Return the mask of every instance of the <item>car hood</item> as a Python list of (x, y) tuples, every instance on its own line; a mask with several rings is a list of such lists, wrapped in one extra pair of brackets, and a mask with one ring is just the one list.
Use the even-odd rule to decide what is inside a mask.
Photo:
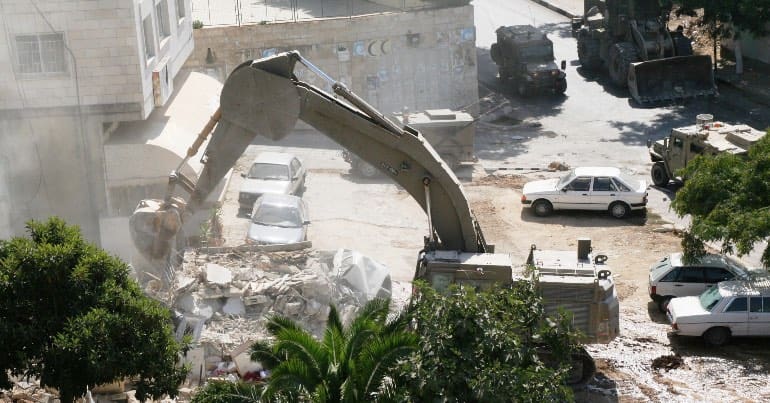
[(556, 188), (559, 179), (548, 179), (546, 180), (542, 180), (532, 181), (525, 184), (522, 191), (525, 195), (534, 194), (550, 194), (559, 192)]
[(249, 241), (265, 244), (291, 244), (301, 242), (305, 240), (305, 231), (304, 227), (294, 227), (288, 228), (264, 225), (252, 223), (248, 229), (247, 238)]
[(684, 317), (688, 317), (700, 315), (709, 314), (710, 312), (704, 309), (701, 304), (699, 296), (689, 296), (687, 297), (683, 297), (673, 298), (669, 303), (667, 308), (671, 314), (674, 320)]
[(243, 193), (259, 194), (272, 193), (284, 194), (288, 193), (290, 186), (290, 182), (282, 180), (273, 180), (251, 179), (245, 178), (240, 188), (240, 192)]

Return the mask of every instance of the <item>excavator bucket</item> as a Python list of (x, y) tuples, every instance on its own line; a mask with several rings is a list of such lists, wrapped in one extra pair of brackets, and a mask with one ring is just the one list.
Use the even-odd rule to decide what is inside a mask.
[(177, 241), (176, 237), (182, 225), (181, 214), (184, 203), (177, 199), (173, 199), (167, 202), (162, 200), (151, 199), (141, 201), (129, 220), (130, 234), (137, 250), (148, 260), (166, 260), (173, 249)]
[(638, 102), (643, 104), (656, 103), (701, 96), (716, 95), (716, 90), (710, 57), (702, 55), (694, 56), (680, 56), (641, 62), (631, 64), (628, 76), (628, 87), (633, 98)]

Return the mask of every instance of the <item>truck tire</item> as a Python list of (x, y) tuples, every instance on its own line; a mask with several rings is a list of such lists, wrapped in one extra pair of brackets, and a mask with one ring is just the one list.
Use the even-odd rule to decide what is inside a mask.
[(498, 65), (502, 64), (502, 57), (500, 48), (499, 44), (495, 43), (491, 45), (490, 52), (491, 59)]
[(600, 56), (600, 44), (599, 40), (590, 37), (587, 31), (583, 31), (579, 34), (577, 43), (578, 49), (578, 55), (582, 68), (590, 71), (595, 70), (600, 68), (602, 63)]
[(651, 177), (654, 184), (659, 187), (665, 187), (669, 184), (670, 179), (666, 171), (665, 166), (662, 162), (657, 162), (652, 165), (651, 171)]
[(563, 79), (559, 80), (557, 85), (555, 89), (554, 88), (554, 93), (558, 95), (561, 95), (565, 93), (567, 88), (567, 83), (566, 79)]
[(673, 298), (674, 297), (668, 296), (664, 296), (658, 300), (657, 305), (660, 312), (666, 314), (668, 305)]
[(620, 42), (611, 46), (609, 53), (609, 60), (608, 67), (610, 78), (615, 85), (622, 88), (626, 88), (628, 84), (628, 76), (630, 64), (636, 62), (639, 58), (636, 49), (632, 43), (628, 42)]
[(567, 385), (574, 389), (582, 389), (592, 380), (596, 372), (595, 362), (591, 356), (582, 346), (579, 351), (572, 354), (571, 357), (571, 370), (568, 375)]

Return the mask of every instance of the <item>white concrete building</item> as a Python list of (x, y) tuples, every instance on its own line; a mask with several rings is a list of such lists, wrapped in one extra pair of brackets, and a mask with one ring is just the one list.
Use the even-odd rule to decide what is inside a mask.
[[(115, 237), (128, 237), (125, 233), (113, 234), (116, 227), (108, 225), (112, 218), (129, 215), (124, 206), (136, 200), (124, 201), (128, 186), (133, 194), (144, 196), (155, 184), (143, 179), (140, 173), (130, 180), (110, 172), (133, 167), (139, 172), (145, 163), (135, 157), (146, 153), (127, 137), (143, 135), (119, 130), (129, 122), (144, 121), (167, 104), (173, 93), (175, 77), (193, 49), (191, 7), (190, 0), (1, 0), (0, 5), (0, 102), (0, 239), (23, 234), (25, 221), (57, 215), (72, 224), (78, 224), (87, 238), (99, 244)], [(165, 148), (154, 151), (153, 161), (179, 161), (178, 152)], [(119, 167), (104, 158), (109, 153), (124, 162)], [(158, 147), (145, 140), (147, 150)], [(164, 177), (155, 180), (164, 183)]]

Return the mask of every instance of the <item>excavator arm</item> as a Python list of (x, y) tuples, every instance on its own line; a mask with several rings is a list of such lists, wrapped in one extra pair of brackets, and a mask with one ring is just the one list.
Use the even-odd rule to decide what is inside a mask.
[[(175, 171), (170, 175), (168, 192), (164, 200), (143, 200), (130, 219), (130, 230), (135, 244), (144, 256), (154, 259), (166, 257), (182, 224), (201, 204), (231, 168), (257, 135), (279, 140), (290, 132), (298, 119), (303, 120), (387, 175), (411, 195), (428, 214), (430, 226), (425, 248), (436, 250), (450, 250), (475, 253), (491, 252), (473, 215), (467, 198), (456, 176), (419, 132), (409, 127), (398, 127), (340, 83), (332, 79), (296, 52), (287, 52), (264, 59), (243, 63), (230, 74), (222, 89), (219, 109), (188, 151), (186, 159), (193, 156), (213, 127), (213, 133), (202, 158), (204, 168), (195, 184)], [(328, 82), (337, 97), (296, 78), (293, 70), (298, 61)], [(187, 202), (171, 196), (176, 184), (181, 184), (191, 195)]]

